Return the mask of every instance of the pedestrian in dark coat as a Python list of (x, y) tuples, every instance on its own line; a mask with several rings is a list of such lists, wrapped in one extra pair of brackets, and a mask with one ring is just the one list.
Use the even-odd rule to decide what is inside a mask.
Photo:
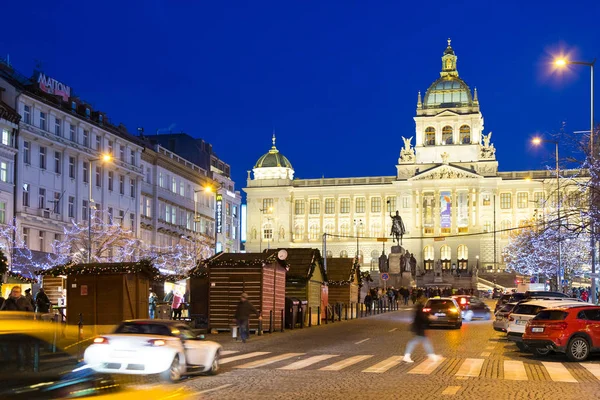
[(255, 308), (253, 304), (248, 301), (248, 296), (246, 293), (242, 293), (241, 296), (240, 301), (237, 306), (234, 316), (237, 325), (239, 329), (239, 333), (243, 343), (245, 343), (249, 336), (249, 319), (251, 314), (256, 314), (261, 320), (262, 318), (259, 311)]
[(51, 303), (43, 288), (40, 288), (35, 298), (36, 312), (41, 313), (48, 313), (50, 309)]
[(415, 309), (415, 313), (411, 329), (415, 336), (407, 344), (403, 361), (409, 363), (415, 362), (411, 358), (411, 354), (417, 344), (421, 343), (429, 357), (433, 361), (439, 360), (439, 356), (434, 353), (433, 348), (430, 341), (425, 334), (426, 329), (429, 327), (429, 322), (430, 318), (436, 318), (430, 316), (422, 310), (426, 300), (424, 297), (420, 297), (417, 302)]

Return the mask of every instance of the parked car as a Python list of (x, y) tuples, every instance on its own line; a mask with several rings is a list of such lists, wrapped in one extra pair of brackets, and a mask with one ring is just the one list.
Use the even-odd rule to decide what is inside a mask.
[(600, 351), (600, 307), (590, 304), (581, 303), (558, 306), (541, 311), (527, 324), (523, 338), (523, 343), (533, 350), (536, 355), (543, 356), (552, 351), (559, 353), (565, 353), (569, 360), (580, 362), (586, 360), (592, 351)]
[(121, 323), (112, 334), (96, 337), (91, 345), (85, 350), (84, 359), (96, 372), (114, 374), (130, 374), (141, 375), (160, 374), (162, 379), (166, 381), (176, 382), (185, 374), (201, 373), (216, 374), (219, 368), (219, 357), (222, 349), (221, 345), (215, 342), (203, 340), (203, 336), (199, 337), (191, 331), (189, 327), (179, 321), (159, 320), (133, 320)]
[[(509, 303), (510, 298), (511, 300), (512, 293), (508, 294), (502, 294), (501, 297), (499, 297), (496, 303), (494, 312), (496, 313), (498, 310), (506, 304)], [(513, 301), (513, 303), (516, 303), (516, 301)]]
[(452, 296), (457, 302), (461, 310), (461, 315), (464, 321), (470, 321), (473, 319), (482, 319), (489, 320), (491, 317), (491, 310), (482, 300), (477, 297), (465, 295)]
[(495, 314), (495, 318), (493, 324), (494, 330), (502, 332), (506, 332), (508, 325), (508, 317), (509, 315), (517, 304), (518, 303), (507, 303), (500, 308)]
[(432, 298), (427, 301), (423, 309), (423, 312), (436, 318), (430, 321), (430, 326), (450, 326), (456, 328), (460, 328), (462, 325), (462, 318), (459, 306), (455, 299), (448, 297), (441, 297), (437, 298)]
[(536, 316), (542, 310), (563, 305), (581, 305), (582, 303), (569, 298), (558, 298), (554, 299), (532, 299), (519, 302), (508, 316), (507, 339), (516, 343), (517, 347), (522, 351), (527, 351), (529, 350), (526, 344), (524, 344), (522, 338), (527, 322)]

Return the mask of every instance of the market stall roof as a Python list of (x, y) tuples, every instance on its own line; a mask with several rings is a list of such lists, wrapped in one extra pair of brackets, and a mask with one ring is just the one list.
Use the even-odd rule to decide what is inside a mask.
[(258, 265), (278, 263), (281, 266), (288, 269), (290, 265), (284, 260), (280, 260), (277, 256), (278, 252), (277, 248), (272, 250), (266, 250), (261, 253), (219, 253), (214, 256), (207, 259), (202, 262), (196, 267), (190, 270), (189, 275), (193, 277), (205, 276), (210, 268), (217, 266), (229, 266), (233, 268), (238, 267), (258, 266)]
[(328, 282), (339, 282), (350, 283), (353, 281), (359, 266), (355, 263), (355, 259), (351, 258), (327, 258), (327, 272)]
[(119, 274), (142, 273), (156, 280), (165, 280), (165, 276), (161, 274), (157, 268), (153, 266), (151, 261), (147, 260), (142, 260), (137, 262), (106, 263), (72, 264), (66, 264), (57, 266), (44, 270), (36, 271), (36, 274), (48, 276), (73, 275), (104, 275)]
[(276, 251), (283, 250), (287, 251), (287, 257), (285, 261), (289, 264), (289, 270), (286, 276), (286, 280), (308, 280), (312, 278), (316, 268), (320, 268), (324, 281), (327, 281), (327, 277), (320, 251), (315, 248), (283, 248)]

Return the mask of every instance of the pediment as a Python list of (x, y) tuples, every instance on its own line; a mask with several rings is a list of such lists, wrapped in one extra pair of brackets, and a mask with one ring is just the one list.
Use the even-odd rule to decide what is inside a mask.
[(411, 180), (409, 181), (426, 180), (453, 179), (478, 179), (484, 177), (474, 172), (469, 171), (463, 168), (443, 164), (418, 174), (408, 180)]
[(435, 117), (453, 116), (457, 116), (460, 115), (459, 113), (451, 110), (447, 110), (447, 109), (435, 115)]

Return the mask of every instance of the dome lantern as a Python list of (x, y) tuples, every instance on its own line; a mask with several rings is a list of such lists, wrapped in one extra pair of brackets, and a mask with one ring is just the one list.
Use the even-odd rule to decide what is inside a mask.
[(276, 146), (276, 138), (275, 133), (273, 133), (271, 149), (257, 160), (253, 169), (254, 175), (254, 179), (293, 179), (294, 171), (290, 161), (281, 153), (279, 151)]

